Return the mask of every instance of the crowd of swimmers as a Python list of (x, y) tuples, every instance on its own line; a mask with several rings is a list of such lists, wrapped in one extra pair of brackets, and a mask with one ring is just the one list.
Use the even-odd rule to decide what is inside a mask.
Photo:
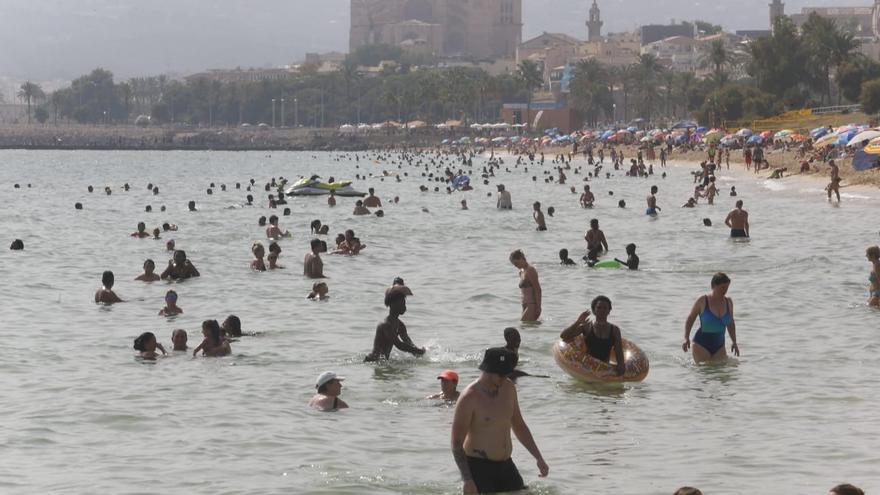
[[(515, 380), (528, 374), (516, 369), (519, 359), (520, 334), (514, 327), (504, 330), (505, 346), (486, 349), (479, 367), (481, 373), (475, 381), (459, 391), (459, 373), (450, 369), (438, 373), (439, 391), (426, 398), (454, 404), (455, 409), (450, 439), (453, 458), (461, 474), (463, 493), (489, 493), (522, 489), (526, 486), (511, 459), (513, 433), (534, 458), (540, 476), (547, 476), (550, 470), (520, 411)], [(711, 278), (709, 292), (697, 298), (685, 320), (682, 351), (691, 352), (696, 363), (727, 360), (726, 336), (731, 340), (730, 352), (739, 357), (733, 301), (727, 294), (732, 280), (725, 273), (717, 273)], [(608, 321), (613, 301), (600, 294), (560, 335), (561, 340), (570, 342), (581, 337), (591, 357), (612, 365), (619, 375), (625, 372), (622, 328)], [(394, 348), (418, 357), (427, 351), (413, 342), (401, 317), (407, 312), (406, 301), (414, 292), (397, 276), (383, 294), (388, 314), (376, 327), (371, 351), (364, 357), (365, 362), (388, 360)], [(521, 293), (520, 321), (536, 322), (542, 314), (542, 289), (538, 273), (521, 249), (509, 254), (509, 261), (518, 271), (518, 287)], [(230, 355), (232, 343), (243, 335), (240, 318), (230, 314), (221, 324), (211, 318), (202, 322), (202, 339), (191, 354), (216, 357)], [(325, 301), (329, 296), (321, 254), (329, 252), (327, 242), (317, 236), (328, 235), (330, 227), (315, 219), (310, 226), (312, 237), (303, 261), (303, 277), (316, 279), (307, 298)], [(278, 215), (268, 217), (261, 217), (258, 224), (265, 227), (269, 253), (261, 240), (253, 243), (251, 269), (258, 271), (279, 269), (280, 241), (292, 235), (280, 227)], [(137, 281), (180, 280), (201, 276), (198, 270), (171, 238), (165, 245), (172, 256), (164, 270), (157, 275), (155, 261), (147, 259)], [(321, 411), (336, 411), (350, 407), (341, 397), (343, 377), (330, 370), (318, 375), (309, 405)], [(610, 248), (597, 219), (592, 219), (585, 235), (585, 262), (593, 267)], [(699, 184), (685, 206), (694, 207), (700, 197), (712, 203), (717, 195), (713, 163), (704, 163), (693, 178)], [(871, 264), (869, 305), (880, 306), (880, 246), (868, 247), (866, 255)], [(732, 237), (749, 237), (749, 218), (740, 199), (724, 220)], [(168, 353), (152, 332), (144, 332), (133, 341), (139, 358), (151, 360)], [(350, 228), (337, 236), (333, 254), (357, 255), (366, 247)], [(115, 280), (112, 270), (102, 273), (102, 286), (95, 294), (95, 303), (110, 304), (124, 302), (113, 290)], [(459, 160), (464, 167), (472, 166), (473, 155), (420, 155), (419, 164), (436, 166), (446, 160)], [(167, 223), (149, 232), (144, 222), (139, 222), (131, 237), (160, 239), (161, 233), (177, 231), (177, 227)], [(160, 316), (172, 317), (183, 313), (176, 290), (167, 290)], [(383, 204), (371, 187), (367, 198), (357, 201), (353, 215), (364, 215)], [(613, 258), (622, 267), (638, 271), (640, 262), (635, 243), (626, 244), (626, 259)], [(187, 331), (176, 328), (171, 335), (171, 352), (189, 352)], [(556, 178), (545, 179), (562, 185), (567, 179), (563, 169), (571, 166), (571, 156), (560, 155), (554, 159)], [(284, 204), (283, 181), (273, 180), (265, 186), (266, 191), (279, 191), (268, 198), (270, 209)], [(646, 215), (657, 216), (662, 211), (657, 198), (659, 188), (654, 184), (646, 197)], [(626, 175), (645, 177), (654, 174), (653, 165), (645, 166), (640, 152)], [(498, 183), (496, 208), (509, 211), (513, 208), (511, 191)], [(391, 152), (377, 152), (371, 158), (375, 161), (412, 162), (414, 154), (405, 151), (393, 159)], [(483, 171), (484, 185), (504, 165), (503, 158), (492, 156)], [(548, 230), (541, 202), (532, 203), (532, 217), (539, 232)], [(589, 185), (585, 185), (577, 203), (585, 209), (593, 208), (597, 200)], [(451, 183), (464, 172), (460, 169), (457, 174), (448, 168), (443, 175), (422, 174), (430, 179)], [(838, 485), (829, 494), (850, 495), (862, 492), (851, 485)], [(589, 177), (600, 178), (604, 155), (599, 149), (600, 161), (592, 162)], [(565, 248), (558, 252), (561, 265), (576, 265)], [(623, 165), (623, 154), (612, 149), (612, 162), (616, 170)], [(682, 487), (675, 494), (687, 495), (700, 494), (696, 488)], [(454, 181), (458, 190), (472, 190), (468, 181)], [(331, 192), (327, 200), (328, 207), (336, 206), (336, 195)], [(17, 239), (10, 249), (23, 250), (23, 242)], [(527, 166), (523, 156), (517, 157), (517, 166)], [(188, 210), (197, 211), (195, 201), (189, 201)], [(150, 184), (149, 188), (155, 196), (159, 188)], [(691, 339), (692, 330), (698, 320), (700, 325)], [(546, 214), (552, 217), (555, 209), (549, 206)], [(246, 205), (253, 205), (253, 196), (249, 194)], [(468, 209), (466, 200), (461, 201), (462, 209)], [(528, 161), (533, 164), (536, 158), (529, 154)], [(621, 199), (617, 206), (626, 207)]]

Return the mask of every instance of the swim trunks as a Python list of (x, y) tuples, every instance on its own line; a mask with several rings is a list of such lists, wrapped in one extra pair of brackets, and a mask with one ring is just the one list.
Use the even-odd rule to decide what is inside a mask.
[(748, 237), (744, 229), (731, 229), (731, 234), (729, 235), (733, 238), (744, 238)]
[(646, 210), (646, 214), (649, 215), (657, 215), (657, 211), (656, 208), (649, 208)]
[(522, 478), (511, 458), (505, 461), (495, 461), (467, 456), (468, 465), (475, 484), (479, 493), (492, 493), (516, 491), (526, 488)]

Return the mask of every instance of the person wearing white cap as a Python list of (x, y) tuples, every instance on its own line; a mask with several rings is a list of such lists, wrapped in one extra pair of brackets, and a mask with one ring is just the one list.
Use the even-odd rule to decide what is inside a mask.
[(341, 394), (342, 386), (341, 382), (346, 378), (337, 375), (334, 371), (325, 371), (318, 376), (315, 384), (317, 391), (316, 395), (309, 401), (309, 406), (326, 412), (350, 407), (338, 396)]
[(426, 352), (424, 348), (417, 347), (409, 337), (404, 323), (398, 317), (406, 313), (406, 297), (413, 295), (412, 291), (404, 284), (402, 279), (396, 278), (393, 285), (386, 290), (384, 303), (389, 309), (389, 313), (385, 320), (377, 325), (372, 352), (364, 358), (364, 362), (371, 362), (389, 358), (392, 348), (396, 347), (402, 351), (410, 353), (416, 356), (421, 356)]

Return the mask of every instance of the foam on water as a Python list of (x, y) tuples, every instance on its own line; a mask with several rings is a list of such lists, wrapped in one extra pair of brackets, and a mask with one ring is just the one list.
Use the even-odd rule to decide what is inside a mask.
[[(880, 360), (876, 360), (878, 312), (865, 307), (868, 268), (863, 248), (877, 242), (877, 196), (861, 192), (831, 209), (819, 189), (760, 179), (734, 169), (719, 176), (716, 204), (680, 209), (693, 190), (691, 167), (667, 168), (668, 177), (593, 179), (597, 207), (583, 211), (568, 188), (584, 178), (567, 171), (569, 185), (544, 184), (538, 164), (500, 172), (488, 187), (476, 180), (473, 193), (419, 193), (422, 177), (355, 182), (358, 189), (374, 186), (384, 202), (398, 194), (400, 205), (385, 204), (385, 219), (351, 217), (353, 199), (339, 198), (339, 207), (330, 210), (322, 198), (291, 198), (292, 214), (279, 222), (295, 236), (282, 240), (281, 272), (254, 273), (248, 269), (251, 241), (265, 237), (256, 218), (273, 213), (263, 207), (225, 208), (248, 194), (233, 185), (257, 178), (256, 203), (266, 205), (262, 184), (272, 176), (322, 175), (348, 178), (397, 166), (333, 160), (332, 155), (311, 153), (119, 152), (0, 152), (0, 232), (25, 240), (25, 252), (0, 251), (0, 274), (7, 283), (0, 308), (2, 410), (0, 488), (11, 493), (334, 493), (458, 493), (461, 485), (448, 446), (452, 409), (426, 406), (423, 397), (438, 390), (437, 373), (446, 367), (459, 371), (464, 385), (475, 377), (483, 348), (503, 344), (503, 327), (521, 328), (523, 370), (551, 378), (522, 378), (517, 382), (523, 413), (550, 466), (550, 478), (538, 480), (533, 459), (517, 444), (513, 456), (534, 493), (668, 493), (687, 483), (711, 493), (819, 493), (845, 478), (870, 492), (880, 490), (875, 446)], [(559, 335), (600, 293), (615, 301), (611, 319), (651, 357), (651, 372), (644, 383), (594, 388), (574, 381), (555, 365), (549, 350)], [(686, 314), (719, 269), (730, 273), (742, 358), (725, 367), (697, 367), (680, 348)], [(183, 352), (148, 363), (133, 359), (132, 339), (149, 329), (169, 348), (173, 328), (187, 329), (191, 347), (198, 344), (202, 319), (240, 315), (244, 330), (260, 332), (232, 343), (233, 355), (222, 359), (193, 358)], [(414, 291), (404, 318), (415, 344), (429, 348), (425, 359), (395, 354), (391, 363), (363, 364), (377, 323), (384, 317), (383, 288), (400, 275)], [(325, 256), (331, 300), (318, 304), (304, 300), (312, 282), (301, 277), (300, 263), (308, 247), (310, 221), (317, 218), (331, 226), (331, 235), (352, 227), (368, 247), (360, 257)], [(185, 249), (203, 277), (173, 284), (185, 313), (171, 320), (156, 316), (169, 283), (134, 283), (146, 257), (163, 269), (167, 237)], [(614, 256), (623, 258), (626, 243), (637, 243), (642, 271), (591, 270), (579, 264), (589, 219), (599, 218)], [(521, 325), (517, 275), (507, 255), (520, 247), (538, 269), (543, 290), (543, 325)], [(321, 414), (306, 408), (317, 374), (329, 368), (345, 376), (343, 397), (353, 408), (338, 414)], [(751, 243), (732, 243), (722, 223), (735, 199), (743, 199), (751, 217)], [(91, 303), (105, 269), (116, 273), (116, 291), (129, 302), (106, 309)], [(141, 219), (151, 228), (168, 220), (181, 228), (159, 241), (128, 237)], [(535, 232), (530, 207), (535, 199), (558, 210), (545, 232)], [(512, 191), (514, 211), (498, 212), (490, 193), (500, 181)], [(643, 203), (651, 184), (659, 185), (660, 217), (646, 220)], [(556, 253), (564, 246), (580, 266), (560, 267)], [(160, 186), (158, 197), (145, 191), (148, 181)], [(13, 182), (34, 183), (34, 188), (13, 190)], [(458, 210), (461, 196), (467, 197), (470, 211)], [(187, 212), (187, 201), (196, 200), (199, 212)], [(210, 181), (219, 186), (210, 197), (204, 193)], [(106, 183), (114, 187), (111, 197), (100, 192)], [(726, 196), (734, 183), (740, 196)], [(475, 159), (473, 177), (483, 162)]]

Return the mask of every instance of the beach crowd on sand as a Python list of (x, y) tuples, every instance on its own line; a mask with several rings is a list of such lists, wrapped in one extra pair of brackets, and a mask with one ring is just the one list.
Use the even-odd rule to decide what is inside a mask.
[[(674, 150), (630, 149), (616, 146), (590, 145), (566, 150), (549, 159), (537, 148), (514, 149), (504, 156), (478, 149), (389, 149), (358, 153), (337, 153), (332, 158), (339, 162), (368, 162), (385, 168), (381, 176), (400, 182), (411, 178), (422, 182), (419, 193), (461, 194), (461, 209), (468, 209), (466, 196), (476, 183), (496, 184), (497, 210), (512, 210), (517, 199), (498, 177), (519, 170), (573, 193), (579, 207), (590, 211), (598, 200), (590, 186), (614, 175), (646, 179), (666, 179), (665, 167)], [(531, 375), (517, 369), (521, 337), (516, 328), (508, 328), (498, 335), (505, 345), (484, 349), (479, 378), (459, 391), (459, 374), (454, 370), (438, 371), (439, 390), (427, 397), (454, 405), (450, 439), (452, 458), (460, 471), (463, 493), (489, 493), (519, 490), (527, 487), (511, 458), (512, 432), (533, 457), (540, 477), (548, 476), (550, 470), (523, 416), (518, 399), (516, 380)], [(729, 360), (727, 338), (732, 356), (740, 356), (733, 301), (727, 294), (733, 279), (725, 273), (716, 273), (708, 283), (710, 291), (695, 298), (691, 311), (683, 320), (682, 352), (690, 352), (696, 363), (723, 363)], [(283, 218), (293, 213), (285, 200), (290, 181), (281, 177), (259, 182), (253, 178), (227, 186), (245, 198), (229, 208), (250, 208), (266, 212), (256, 222), (265, 229), (266, 242), (256, 241), (250, 247), (253, 258), (249, 268), (258, 272), (286, 269), (281, 262), (282, 246), (294, 243), (294, 235), (280, 226)], [(193, 356), (222, 357), (231, 354), (236, 343), (254, 334), (242, 330), (248, 315), (227, 315), (202, 322), (200, 343), (191, 349), (186, 329), (174, 329), (169, 352), (153, 332), (143, 332), (132, 341), (139, 360), (156, 360), (167, 354), (191, 352)], [(582, 339), (591, 358), (604, 363), (619, 376), (627, 374), (623, 331), (608, 319), (614, 305), (610, 298), (599, 294), (559, 336), (566, 343)], [(314, 281), (311, 292), (303, 296), (313, 301), (328, 301), (330, 288), (324, 275), (324, 263), (345, 264), (348, 257), (360, 256), (368, 247), (351, 228), (342, 231), (329, 246), (330, 227), (317, 220), (311, 221), (309, 236), (297, 234), (296, 239), (310, 238), (303, 247), (303, 277)], [(371, 350), (362, 360), (367, 363), (391, 359), (393, 349), (420, 357), (427, 351), (415, 344), (402, 319), (413, 291), (400, 276), (388, 276), (393, 281), (381, 295), (389, 313), (376, 326)], [(159, 274), (155, 260), (146, 259), (136, 282), (176, 281), (175, 289), (164, 291), (165, 306), (158, 309), (158, 315), (169, 318), (184, 312), (180, 299), (186, 295), (186, 280), (202, 276), (189, 254), (198, 251), (198, 246), (187, 246), (189, 253), (169, 239), (165, 247), (170, 259)], [(540, 320), (543, 296), (539, 272), (521, 249), (512, 251), (508, 260), (519, 272), (518, 287), (521, 292), (520, 320), (528, 322)], [(714, 176), (723, 166), (729, 167), (729, 154), (710, 146), (698, 170), (693, 170), (694, 192), (681, 207), (694, 208), (701, 200), (711, 204), (723, 193), (736, 198), (737, 190), (719, 191)], [(608, 243), (597, 219), (592, 219), (584, 237), (584, 263), (592, 268), (613, 262), (618, 267), (638, 271), (641, 262), (635, 244), (627, 244), (625, 257), (608, 259)], [(331, 370), (320, 373), (314, 383), (315, 393), (308, 405), (323, 412), (339, 411), (350, 407), (341, 396), (344, 377)], [(748, 242), (751, 218), (739, 197), (724, 221), (734, 242)], [(106, 267), (96, 267), (96, 273), (104, 270), (93, 302), (105, 305), (127, 303), (115, 293), (115, 274)], [(880, 306), (880, 247), (870, 245), (865, 252), (870, 266), (869, 305)], [(645, 216), (672, 215), (673, 208), (661, 206), (659, 186), (652, 184), (644, 191)], [(351, 215), (384, 215), (382, 201), (372, 188), (355, 205)], [(151, 230), (141, 221), (130, 235), (134, 239), (160, 238), (179, 229), (170, 221)], [(547, 219), (555, 213), (538, 202), (524, 201), (532, 206), (530, 213), (537, 231), (547, 231)], [(843, 483), (827, 493), (837, 495), (862, 494), (858, 488)], [(832, 167), (829, 177), (829, 201), (839, 179)], [(558, 253), (562, 265), (576, 265), (565, 248)], [(327, 208), (342, 207), (336, 194), (326, 194)], [(228, 190), (226, 184), (209, 184), (205, 193)], [(690, 495), (702, 493), (694, 487), (682, 487), (675, 494)], [(24, 240), (16, 239), (10, 249), (25, 250)], [(151, 194), (159, 198), (159, 184), (146, 185)], [(192, 200), (187, 209), (198, 212), (198, 203)], [(340, 184), (331, 178), (326, 185), (330, 190)], [(398, 205), (400, 196), (385, 200)], [(626, 208), (625, 200), (620, 199), (617, 206)], [(89, 193), (102, 194), (90, 185)], [(571, 184), (577, 178), (582, 190)], [(114, 194), (108, 186), (102, 193)], [(123, 193), (132, 187), (125, 183)]]

